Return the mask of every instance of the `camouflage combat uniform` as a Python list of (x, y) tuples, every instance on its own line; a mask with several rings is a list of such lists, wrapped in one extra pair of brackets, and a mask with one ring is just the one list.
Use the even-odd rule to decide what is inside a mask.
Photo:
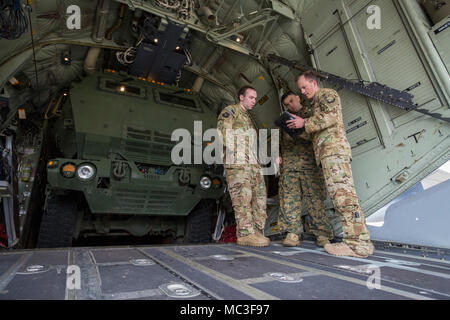
[(354, 186), (351, 168), (351, 148), (346, 136), (343, 122), (341, 102), (338, 93), (331, 89), (320, 89), (313, 99), (312, 104), (313, 112), (313, 116), (305, 120), (305, 127), (306, 133), (313, 135), (313, 143), (317, 164), (321, 165), (329, 195), (333, 203), (336, 212), (341, 219), (344, 234), (343, 241), (345, 243), (358, 254), (367, 255), (373, 253), (373, 247), (370, 241), (370, 236), (365, 224), (365, 217), (360, 206)]
[[(237, 237), (243, 237), (256, 233), (255, 228), (263, 231), (267, 217), (266, 211), (267, 193), (261, 167), (258, 162), (254, 148), (245, 148), (243, 163), (239, 163), (240, 158), (237, 152), (238, 147), (246, 146), (250, 146), (252, 141), (247, 134), (250, 129), (256, 130), (248, 113), (239, 103), (238, 105), (229, 106), (224, 109), (219, 116), (217, 128), (223, 139), (224, 151), (224, 165), (226, 173), (226, 178), (237, 224)], [(232, 139), (228, 139), (227, 134), (227, 129), (242, 129), (242, 132), (237, 131)], [(234, 161), (226, 154), (234, 149)], [(256, 143), (256, 139), (252, 142)]]
[[(326, 199), (326, 190), (322, 172), (315, 162), (313, 146), (310, 141), (305, 140), (299, 137), (293, 138), (286, 133), (282, 131), (281, 148), (282, 162), (279, 186), (280, 208), (278, 223), (281, 230), (298, 235), (302, 232), (302, 224), (301, 222), (302, 210), (305, 210), (311, 218), (311, 231), (317, 237), (322, 236), (329, 239), (333, 238), (333, 230), (325, 213), (325, 209), (323, 201)], [(302, 110), (298, 113), (292, 113), (304, 118), (308, 116), (308, 110)]]

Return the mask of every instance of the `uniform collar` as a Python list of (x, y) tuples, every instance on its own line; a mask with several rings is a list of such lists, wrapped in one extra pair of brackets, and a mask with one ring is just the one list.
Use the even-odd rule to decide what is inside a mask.
[(315, 103), (318, 101), (318, 100), (320, 96), (321, 92), (321, 91), (324, 89), (320, 88), (319, 89), (316, 93), (312, 100), (314, 104)]
[(241, 105), (239, 102), (236, 106), (236, 110), (237, 109), (239, 113), (246, 114), (248, 114), (248, 111), (242, 106)]

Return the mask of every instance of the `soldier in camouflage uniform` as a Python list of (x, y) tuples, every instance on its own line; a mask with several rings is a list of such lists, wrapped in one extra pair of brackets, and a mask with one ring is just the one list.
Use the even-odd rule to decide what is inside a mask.
[(297, 83), (299, 89), (305, 97), (312, 100), (313, 116), (306, 119), (299, 117), (287, 122), (289, 128), (305, 128), (306, 133), (313, 135), (313, 143), (317, 164), (321, 165), (329, 194), (334, 206), (336, 213), (340, 216), (344, 235), (342, 243), (325, 245), (325, 250), (331, 254), (341, 256), (367, 257), (373, 253), (374, 248), (370, 240), (370, 236), (365, 224), (365, 217), (360, 206), (354, 186), (351, 168), (351, 148), (346, 136), (343, 122), (341, 101), (337, 92), (331, 89), (323, 89), (318, 86), (316, 76), (311, 72), (306, 72), (298, 78)]
[(219, 115), (217, 128), (222, 138), (224, 149), (224, 164), (227, 182), (237, 225), (237, 245), (261, 247), (270, 245), (270, 240), (262, 234), (267, 217), (266, 210), (267, 197), (266, 188), (261, 168), (256, 155), (256, 130), (248, 112), (255, 106), (257, 94), (254, 88), (246, 86), (239, 91), (239, 104), (226, 107)]
[[(302, 209), (307, 211), (311, 218), (311, 231), (316, 237), (316, 244), (322, 247), (326, 244), (330, 244), (329, 239), (333, 239), (333, 230), (325, 213), (324, 201), (326, 197), (326, 190), (322, 172), (317, 166), (315, 160), (313, 147), (310, 141), (305, 140), (303, 136), (299, 136), (294, 139), (286, 132), (282, 132), (281, 141), (281, 175), (279, 185), (280, 207), (278, 223), (282, 231), (288, 231), (288, 235), (283, 242), (283, 246), (297, 246), (300, 244), (299, 237), (302, 231), (301, 215)], [(281, 102), (287, 107), (290, 113), (301, 117), (306, 118), (312, 115), (311, 110), (302, 106), (300, 102), (300, 97), (292, 92), (288, 92), (281, 97)]]

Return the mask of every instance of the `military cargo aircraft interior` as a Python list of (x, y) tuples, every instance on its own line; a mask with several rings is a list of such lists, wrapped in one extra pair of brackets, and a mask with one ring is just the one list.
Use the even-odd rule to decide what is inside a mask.
[[(2, 208), (0, 215), (0, 300), (44, 299), (65, 300), (449, 300), (450, 291), (450, 1), (443, 0), (0, 0), (0, 193)], [(292, 116), (284, 98), (294, 96), (305, 111), (301, 129), (312, 136), (309, 142), (325, 192), (320, 201), (332, 232), (331, 245), (346, 245), (348, 227), (339, 210), (316, 145), (329, 143), (328, 139), (309, 130), (319, 97), (309, 98), (300, 84), (306, 71), (319, 91), (329, 105), (339, 102), (342, 132), (349, 146), (352, 182), (374, 251), (366, 256), (333, 254), (318, 242), (316, 211), (306, 205), (307, 185), (298, 186), (299, 231), (297, 244), (286, 245), (288, 231), (282, 222), (287, 165), (276, 158), (287, 149), (282, 136), (293, 132), (277, 122), (281, 115)], [(219, 143), (221, 125), (237, 118), (256, 130), (259, 149), (268, 146), (257, 161), (263, 175), (265, 220), (259, 240), (268, 244), (248, 245), (241, 241), (238, 207), (244, 203), (236, 197), (230, 167), (222, 162), (223, 145)], [(241, 88), (249, 88), (257, 95), (251, 108), (243, 104)], [(245, 110), (245, 120), (236, 108), (239, 104)], [(322, 119), (326, 129), (333, 125)], [(331, 98), (322, 92), (334, 92)]]

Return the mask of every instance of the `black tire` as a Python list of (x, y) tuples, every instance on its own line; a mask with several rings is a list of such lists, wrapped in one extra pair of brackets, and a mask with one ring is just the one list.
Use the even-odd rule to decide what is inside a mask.
[(48, 200), (47, 209), (43, 214), (40, 227), (37, 244), (37, 248), (64, 248), (72, 246), (72, 241), (73, 229), (75, 222), (77, 210), (76, 201), (69, 196), (51, 195)]
[(185, 243), (201, 244), (202, 243), (211, 243), (211, 209), (206, 203), (200, 202), (192, 211), (189, 215), (187, 219), (186, 231), (185, 236)]

